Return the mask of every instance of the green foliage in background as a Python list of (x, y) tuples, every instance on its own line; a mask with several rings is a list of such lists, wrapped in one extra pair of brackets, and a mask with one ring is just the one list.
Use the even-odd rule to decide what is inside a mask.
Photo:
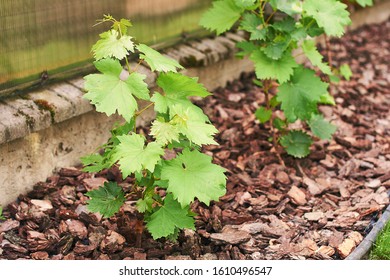
[[(124, 118), (125, 123), (113, 129), (111, 137), (103, 147), (103, 154), (94, 154), (81, 158), (87, 172), (97, 172), (118, 164), (124, 179), (133, 175), (136, 181), (130, 192), (126, 194), (118, 184), (111, 182), (87, 193), (90, 198), (88, 205), (89, 210), (99, 212), (105, 217), (110, 217), (118, 212), (128, 196), (140, 194), (136, 204), (139, 212), (143, 213), (147, 228), (155, 239), (162, 237), (175, 239), (179, 230), (186, 228), (194, 229), (194, 214), (190, 210), (191, 203), (196, 199), (208, 205), (211, 200), (217, 200), (226, 193), (226, 181), (225, 170), (212, 162), (212, 158), (200, 152), (202, 145), (215, 144), (214, 135), (218, 132), (201, 109), (188, 100), (192, 96), (205, 97), (211, 94), (196, 79), (181, 74), (176, 71), (183, 68), (178, 62), (161, 54), (157, 51), (144, 44), (136, 44), (128, 33), (131, 23), (123, 19), (119, 21), (108, 15), (101, 22), (111, 22), (110, 30), (101, 34), (100, 39), (92, 48), (95, 59), (95, 66), (99, 73), (87, 75), (85, 79), (86, 98), (96, 106), (96, 110), (109, 116), (117, 113)], [(136, 118), (153, 106), (157, 116), (151, 126), (149, 138), (137, 132)], [(138, 66), (143, 62), (147, 63), (152, 71), (156, 72), (159, 89), (151, 93), (145, 81), (146, 76), (138, 71)], [(139, 64), (131, 69), (127, 56), (136, 51), (139, 55)], [(138, 109), (138, 100), (149, 102), (144, 108)], [(171, 159), (164, 159), (167, 153), (176, 155)], [(119, 62), (124, 58), (126, 71)], [(166, 195), (160, 195), (159, 189), (165, 191)]]
[[(318, 110), (318, 106), (322, 104), (334, 105), (333, 97), (329, 93), (329, 81), (340, 80), (341, 76), (349, 80), (352, 74), (348, 65), (342, 65), (339, 70), (327, 63), (316, 47), (315, 40), (320, 35), (339, 37), (343, 35), (345, 27), (351, 23), (347, 5), (337, 0), (218, 0), (213, 2), (212, 6), (201, 18), (200, 24), (208, 30), (215, 31), (218, 35), (236, 26), (247, 33), (247, 39), (236, 44), (240, 50), (238, 57), (247, 56), (254, 64), (257, 79), (255, 84), (263, 87), (266, 97), (266, 106), (258, 108), (255, 114), (260, 123), (269, 123), (271, 127), (276, 128), (278, 133), (272, 128), (274, 145), (281, 144), (290, 155), (299, 158), (307, 156), (310, 151), (310, 146), (315, 139), (330, 139), (336, 129), (334, 125), (325, 120)], [(296, 61), (296, 56), (305, 55), (316, 72), (301, 65)], [(303, 125), (302, 130), (289, 130), (289, 125), (299, 121)], [(280, 109), (284, 112), (284, 119), (278, 119), (273, 112)], [(357, 0), (359, 4), (363, 6), (372, 5), (372, 1)], [(322, 73), (322, 79), (317, 72)]]

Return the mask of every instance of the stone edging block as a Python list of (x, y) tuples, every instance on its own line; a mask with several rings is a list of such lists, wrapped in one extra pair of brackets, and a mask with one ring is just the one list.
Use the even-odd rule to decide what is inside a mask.
[[(54, 124), (63, 122), (77, 116), (85, 114), (92, 111), (94, 107), (83, 96), (84, 81), (82, 77), (52, 85), (40, 90), (28, 93), (22, 97), (16, 98), (15, 97), (3, 99), (0, 103), (0, 144), (24, 137), (30, 134), (47, 128)], [(164, 53), (165, 55), (176, 59), (186, 68), (206, 67), (233, 57), (235, 52), (235, 42), (242, 40), (240, 33), (228, 33), (224, 36), (217, 37), (213, 39), (207, 38), (201, 40), (191, 41), (167, 49)], [(137, 66), (139, 72), (146, 75), (146, 82), (151, 90), (156, 87), (156, 74), (151, 71), (147, 66), (131, 63), (130, 67), (133, 69)], [(210, 90), (214, 89), (215, 80), (212, 87), (205, 85)], [(244, 71), (248, 69), (241, 69)]]

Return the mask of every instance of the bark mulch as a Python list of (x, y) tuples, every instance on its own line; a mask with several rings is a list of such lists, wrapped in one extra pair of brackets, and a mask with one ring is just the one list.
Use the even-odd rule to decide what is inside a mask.
[(143, 232), (133, 201), (128, 201), (117, 215), (109, 219), (102, 219), (99, 214), (91, 213), (87, 211), (85, 192), (98, 187), (106, 180), (116, 180), (125, 188), (131, 187), (131, 180), (121, 181), (119, 172), (115, 168), (96, 174), (81, 173), (80, 168), (64, 168), (44, 182), (37, 183), (31, 193), (19, 196), (18, 200), (6, 207), (4, 213), (7, 220), (0, 223), (0, 259), (343, 259), (360, 243), (389, 202), (390, 174), (390, 73), (390, 20), (381, 24), (366, 26), (348, 34), (342, 39), (333, 41), (332, 53), (335, 64), (349, 63), (354, 74), (351, 80), (342, 82), (333, 88), (337, 105), (333, 107), (323, 106), (319, 110), (339, 128), (333, 140), (316, 142), (308, 159), (297, 159), (281, 154), (286, 166), (281, 165), (270, 142), (269, 128), (257, 122), (254, 117), (254, 110), (264, 103), (264, 93), (250, 82), (254, 77), (248, 74), (230, 84), (199, 103), (220, 131), (217, 141), (222, 145), (205, 147), (205, 152), (215, 157), (214, 161), (228, 169), (227, 194), (209, 206), (195, 202), (192, 209), (199, 214), (196, 218), (196, 231), (184, 230), (176, 243), (164, 240), (154, 241), (147, 232)]

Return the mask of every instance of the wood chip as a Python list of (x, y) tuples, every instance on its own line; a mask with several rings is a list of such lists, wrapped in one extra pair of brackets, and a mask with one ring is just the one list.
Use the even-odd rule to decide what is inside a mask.
[(99, 187), (103, 186), (106, 181), (107, 183), (107, 179), (102, 177), (97, 177), (99, 178), (87, 178), (83, 180), (84, 185), (88, 192), (89, 191), (94, 190), (99, 188)]
[(0, 224), (0, 233), (9, 231), (19, 227), (20, 226), (20, 222), (16, 220), (9, 219), (1, 223)]
[(235, 229), (229, 226), (224, 227), (224, 228), (221, 233), (213, 233), (210, 235), (210, 239), (215, 242), (231, 244), (233, 245), (243, 243), (249, 241), (251, 237), (249, 233), (241, 230)]
[(315, 181), (307, 177), (304, 177), (303, 180), (303, 184), (307, 186), (309, 192), (314, 196), (320, 194), (326, 188), (324, 188), (321, 186)]
[(37, 209), (38, 209), (43, 212), (49, 210), (53, 209), (53, 207), (51, 201), (47, 200), (41, 200), (33, 199), (29, 202), (33, 205), (37, 207)]
[(333, 247), (329, 246), (321, 246), (316, 252), (326, 255), (330, 257), (334, 255), (335, 253), (335, 249)]
[(101, 251), (109, 253), (113, 253), (121, 249), (126, 240), (125, 239), (123, 236), (116, 232), (111, 230), (109, 230), (106, 237), (101, 241), (100, 247)]
[(305, 193), (302, 190), (295, 186), (292, 186), (288, 193), (287, 194), (292, 200), (295, 204), (300, 205), (305, 205), (307, 202)]
[(77, 238), (83, 239), (87, 237), (88, 233), (88, 231), (85, 225), (80, 221), (72, 219), (69, 219), (65, 221), (66, 227), (67, 225), (67, 230), (74, 236), (79, 237)]
[(347, 238), (336, 248), (338, 253), (339, 253), (340, 257), (345, 258), (356, 248), (356, 244), (354, 241), (354, 240)]
[(309, 212), (304, 214), (304, 218), (305, 218), (310, 221), (317, 221), (325, 217), (325, 214), (322, 212)]
[(373, 179), (375, 180), (372, 180), (365, 184), (366, 186), (370, 188), (375, 188), (373, 189), (380, 187), (381, 185), (381, 180), (377, 179)]

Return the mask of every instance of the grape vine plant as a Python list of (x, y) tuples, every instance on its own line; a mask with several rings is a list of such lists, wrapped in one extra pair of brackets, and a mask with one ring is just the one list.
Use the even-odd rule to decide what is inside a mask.
[[(213, 163), (211, 157), (200, 152), (202, 145), (217, 144), (213, 136), (217, 131), (203, 111), (188, 99), (192, 96), (205, 97), (211, 94), (196, 79), (177, 72), (182, 66), (176, 61), (161, 54), (147, 45), (135, 42), (128, 32), (132, 24), (128, 19), (117, 20), (107, 14), (100, 22), (108, 22), (112, 24), (109, 30), (100, 34), (100, 38), (92, 48), (95, 60), (94, 64), (99, 73), (91, 74), (84, 77), (86, 94), (83, 96), (96, 106), (96, 110), (109, 116), (117, 113), (124, 118), (125, 123), (115, 127), (111, 132), (112, 136), (102, 148), (104, 152), (83, 157), (84, 171), (97, 172), (117, 164), (124, 178), (134, 175), (135, 183), (127, 193), (117, 183), (107, 182), (97, 190), (92, 190), (87, 193), (89, 210), (100, 213), (105, 217), (112, 217), (129, 197), (137, 197), (136, 205), (138, 212), (143, 213), (147, 229), (155, 240), (162, 237), (175, 239), (182, 228), (194, 229), (194, 214), (189, 208), (195, 198), (208, 205), (211, 200), (217, 200), (226, 193), (226, 182), (225, 169)], [(151, 125), (149, 136), (142, 135), (136, 125), (137, 118), (153, 105), (156, 115)], [(156, 73), (158, 89), (151, 94), (145, 81), (146, 75), (139, 73), (139, 65), (144, 62), (149, 65), (150, 69)], [(132, 68), (129, 64), (128, 55), (138, 53), (139, 63)], [(144, 108), (139, 109), (137, 99), (149, 102)], [(124, 60), (125, 68), (120, 64)]]
[[(265, 95), (265, 105), (258, 108), (255, 114), (260, 123), (268, 123), (271, 127), (273, 143), (276, 149), (279, 144), (284, 147), (288, 154), (298, 158), (306, 157), (310, 152), (310, 148), (314, 138), (330, 139), (337, 128), (324, 118), (318, 110), (318, 105), (323, 104), (334, 105), (334, 100), (329, 91), (329, 82), (338, 80), (342, 77), (349, 79), (352, 74), (348, 65), (344, 64), (337, 69), (325, 61), (323, 57), (317, 49), (315, 38), (322, 35), (339, 37), (343, 35), (345, 26), (351, 23), (347, 5), (337, 0), (217, 0), (201, 19), (200, 24), (207, 29), (214, 31), (219, 35), (229, 30), (238, 22), (238, 28), (247, 33), (247, 39), (236, 44), (240, 51), (237, 55), (242, 57), (247, 56), (254, 64), (256, 77), (255, 84), (263, 88)], [(298, 63), (296, 58), (301, 55), (305, 55), (314, 67), (322, 73), (322, 78), (313, 70)], [(372, 5), (372, 0), (356, 0), (361, 6)], [(283, 112), (282, 117), (274, 112), (280, 108)]]

